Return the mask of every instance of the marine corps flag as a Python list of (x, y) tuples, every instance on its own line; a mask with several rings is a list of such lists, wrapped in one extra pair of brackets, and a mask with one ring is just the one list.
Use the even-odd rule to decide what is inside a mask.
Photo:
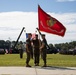
[(51, 16), (41, 9), (39, 5), (38, 6), (38, 14), (39, 26), (39, 30), (42, 31), (49, 33), (55, 34), (60, 36), (64, 36), (66, 29), (59, 21)]

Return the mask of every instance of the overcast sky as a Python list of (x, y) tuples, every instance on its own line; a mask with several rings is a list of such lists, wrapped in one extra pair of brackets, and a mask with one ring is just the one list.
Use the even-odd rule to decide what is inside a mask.
[[(17, 39), (19, 34), (20, 34), (22, 28), (25, 27), (26, 33), (29, 32), (35, 33), (36, 29), (37, 26), (38, 28), (38, 4), (40, 5), (42, 9), (53, 17), (60, 21), (66, 28), (67, 29), (64, 37), (59, 36), (51, 34), (45, 33), (46, 34), (46, 38), (49, 44), (50, 43), (54, 43), (52, 44), (58, 43), (62, 43), (63, 41), (63, 43), (67, 42), (76, 41), (76, 0), (0, 0), (0, 40), (8, 40), (10, 38), (12, 42), (12, 40), (16, 40)], [(20, 40), (24, 41), (26, 40), (26, 36), (24, 31), (20, 39)]]

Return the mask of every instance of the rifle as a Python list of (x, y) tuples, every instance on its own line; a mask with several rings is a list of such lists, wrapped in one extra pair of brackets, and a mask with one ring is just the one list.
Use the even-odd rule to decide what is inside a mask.
[[(45, 43), (48, 50), (51, 49), (49, 45), (46, 43)], [(42, 38), (42, 35), (38, 28), (36, 28), (41, 36)]]

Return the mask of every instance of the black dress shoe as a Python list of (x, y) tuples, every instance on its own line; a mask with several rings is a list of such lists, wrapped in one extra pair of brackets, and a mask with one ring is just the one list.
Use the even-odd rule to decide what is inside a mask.
[(30, 65), (26, 65), (26, 67), (32, 67)]
[(47, 65), (43, 65), (42, 67), (47, 67)]

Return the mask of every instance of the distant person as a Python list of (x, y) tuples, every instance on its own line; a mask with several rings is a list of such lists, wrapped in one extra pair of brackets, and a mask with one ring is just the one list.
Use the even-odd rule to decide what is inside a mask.
[(8, 54), (8, 50), (6, 48), (5, 50), (6, 54)]
[(31, 40), (32, 34), (30, 33), (28, 33), (28, 37), (26, 41), (26, 56), (27, 54), (26, 63), (26, 67), (31, 67), (29, 64), (30, 59), (31, 57), (32, 49)]
[(23, 44), (21, 40), (19, 44), (19, 51), (21, 60), (23, 57)]
[(36, 34), (34, 39), (32, 40), (33, 44), (34, 54), (34, 62), (35, 66), (39, 66), (39, 62), (40, 52), (40, 48), (39, 50), (40, 46), (40, 40), (38, 39), (38, 35)]
[(76, 45), (73, 51), (73, 55), (75, 55), (76, 53)]
[(46, 53), (47, 49), (47, 46), (46, 48), (47, 42), (45, 38), (45, 34), (42, 34), (42, 42), (40, 43), (42, 43), (40, 48), (41, 52), (42, 60), (43, 58), (44, 63), (43, 67), (44, 67), (48, 66), (46, 64), (46, 58), (47, 54), (46, 56), (47, 52)]

